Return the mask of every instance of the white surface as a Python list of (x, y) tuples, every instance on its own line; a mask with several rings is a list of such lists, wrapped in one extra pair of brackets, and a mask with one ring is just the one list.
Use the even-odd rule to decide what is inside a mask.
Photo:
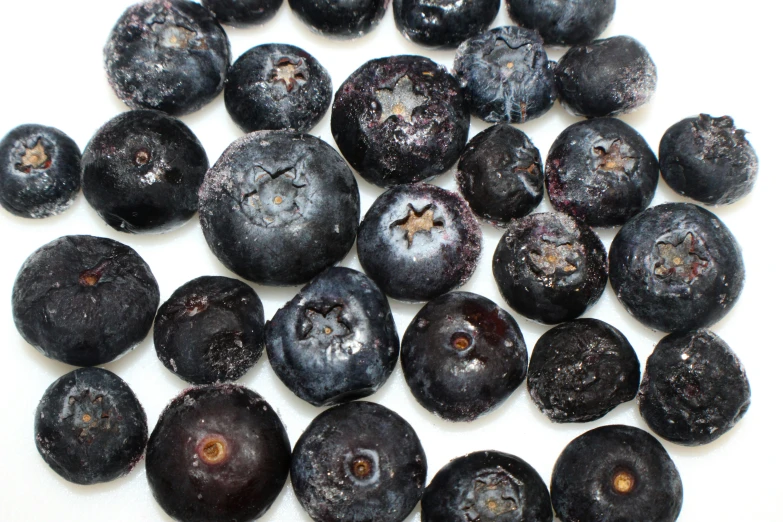
[[(659, 69), (658, 93), (651, 104), (622, 119), (639, 129), (655, 151), (663, 131), (678, 120), (702, 112), (732, 115), (760, 154), (761, 171), (754, 193), (736, 205), (714, 209), (742, 244), (748, 276), (745, 290), (733, 311), (713, 328), (737, 352), (747, 368), (753, 395), (749, 412), (733, 431), (707, 447), (685, 448), (664, 442), (682, 476), (685, 497), (680, 521), (781, 521), (780, 374), (781, 362), (780, 321), (779, 225), (780, 171), (775, 158), (780, 152), (778, 72), (780, 61), (777, 37), (781, 9), (768, 0), (618, 0), (617, 14), (604, 36), (628, 33), (646, 45)], [(38, 456), (33, 439), (33, 412), (46, 386), (72, 367), (46, 359), (20, 338), (13, 325), (9, 301), (15, 275), (25, 258), (42, 244), (67, 233), (102, 235), (130, 244), (149, 263), (160, 285), (162, 301), (187, 280), (206, 274), (232, 275), (210, 253), (195, 218), (175, 232), (156, 236), (133, 236), (116, 232), (102, 222), (80, 194), (73, 208), (60, 216), (37, 221), (16, 218), (0, 209), (0, 337), (3, 341), (4, 371), (0, 380), (0, 408), (4, 447), (0, 484), (0, 521), (167, 520), (148, 491), (143, 462), (127, 476), (108, 484), (81, 488), (61, 480)], [(98, 127), (126, 108), (109, 89), (102, 67), (102, 50), (107, 34), (130, 0), (18, 1), (3, 2), (4, 29), (0, 33), (0, 136), (21, 123), (40, 123), (61, 128), (83, 148)], [(450, 459), (477, 449), (494, 449), (517, 454), (536, 468), (547, 483), (557, 455), (572, 438), (601, 424), (624, 423), (645, 428), (634, 402), (626, 403), (601, 420), (589, 424), (555, 425), (537, 411), (524, 386), (496, 411), (470, 424), (448, 424), (422, 409), (410, 395), (398, 365), (388, 383), (371, 399), (396, 410), (417, 429), (429, 461), (429, 478)], [(333, 41), (313, 34), (292, 15), (286, 3), (272, 21), (261, 27), (241, 30), (227, 29), (235, 58), (252, 46), (267, 42), (293, 43), (309, 51), (329, 70), (336, 89), (351, 72), (369, 59), (394, 54), (424, 54), (451, 68), (453, 51), (432, 52), (405, 41), (395, 28), (390, 8), (377, 30), (354, 42)], [(163, 408), (186, 385), (157, 362), (150, 335), (135, 351), (106, 366), (128, 382), (141, 399), (152, 427)], [(240, 382), (260, 392), (280, 413), (293, 445), (311, 419), (320, 411), (295, 397), (276, 379), (265, 356)], [(212, 163), (241, 132), (227, 116), (221, 96), (201, 111), (183, 119), (203, 142)], [(608, 321), (626, 334), (643, 363), (662, 334), (644, 328), (623, 311), (609, 286), (589, 315)], [(561, 129), (576, 120), (557, 105), (542, 118), (521, 126), (544, 155)], [(490, 261), (501, 232), (484, 225), (484, 251), (478, 271), (464, 288), (502, 303), (491, 274)], [(293, 522), (308, 520), (288, 485), (263, 520)], [(257, 287), (268, 318), (298, 290)], [(392, 303), (400, 335), (420, 306)], [(525, 335), (529, 352), (545, 328), (516, 316)], [(360, 180), (363, 213), (381, 190)], [(661, 182), (654, 203), (682, 200)], [(332, 144), (328, 114), (312, 132)], [(452, 171), (434, 181), (440, 186), (455, 188)], [(341, 264), (360, 269), (354, 249)], [(504, 5), (493, 26), (509, 23)], [(488, 126), (473, 118), (471, 136)], [(615, 230), (599, 232), (608, 247)], [(549, 57), (558, 58), (563, 50), (552, 50)], [(408, 520), (419, 520), (418, 507)], [(537, 210), (550, 210), (546, 200)]]

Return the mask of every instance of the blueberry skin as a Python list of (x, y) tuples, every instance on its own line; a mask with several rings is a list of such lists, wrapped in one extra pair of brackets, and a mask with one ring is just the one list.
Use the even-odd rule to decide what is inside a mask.
[(573, 47), (559, 60), (555, 69), (555, 77), (558, 93), (562, 104), (568, 112), (578, 116), (595, 117), (618, 115), (631, 112), (650, 100), (655, 92), (657, 81), (657, 69), (645, 47), (635, 39), (627, 36), (617, 36)]
[(38, 405), (35, 416), (35, 436), (36, 446), (42, 458), (61, 477), (76, 484), (87, 485), (111, 481), (128, 473), (143, 456), (148, 434), (146, 415), (137, 398), (127, 383), (110, 371), (98, 368), (80, 368), (62, 376), (48, 387)]
[(251, 133), (233, 142), (207, 174), (199, 194), (199, 215), (203, 233), (212, 251), (225, 266), (242, 277), (261, 284), (280, 286), (302, 284), (343, 258), (353, 245), (360, 218), (358, 185), (349, 167), (336, 151), (317, 137), (285, 131)]
[(678, 193), (709, 205), (720, 205), (733, 203), (750, 193), (755, 183), (758, 172), (758, 158), (753, 147), (745, 137), (745, 131), (735, 127), (732, 118), (726, 116), (715, 118), (702, 113), (697, 117), (684, 119), (668, 129), (661, 140), (659, 150), (662, 176), (668, 185)]
[(308, 132), (327, 112), (332, 96), (332, 83), (328, 72), (314, 57), (299, 47), (283, 44), (264, 44), (252, 48), (238, 58), (229, 70), (226, 82), (224, 97), (227, 110), (232, 118), (246, 133), (258, 130), (271, 130), (288, 129), (298, 132)]
[(676, 520), (681, 509), (683, 498), (683, 490), (680, 476), (673, 462), (662, 445), (650, 434), (637, 428), (620, 425), (609, 425), (590, 430), (569, 443), (558, 458), (554, 467), (550, 489), (553, 507), (557, 516), (562, 522), (603, 521), (621, 521), (672, 522)]
[(388, 296), (405, 301), (427, 301), (464, 284), (475, 271), (481, 251), (481, 229), (465, 201), (457, 194), (433, 185), (420, 183), (394, 187), (381, 194), (369, 209), (360, 226), (357, 241), (358, 258), (364, 270)]
[(291, 482), (298, 501), (315, 522), (327, 522), (347, 520), (354, 522), (402, 522), (414, 508), (424, 492), (427, 469), (426, 455), (412, 426), (396, 413), (381, 405), (369, 402), (357, 401), (333, 407), (317, 416), (300, 437), (294, 448), (291, 464)]
[(513, 26), (497, 27), (464, 41), (457, 50), (454, 65), (455, 74), (463, 88), (471, 113), (488, 122), (523, 123), (541, 116), (552, 107), (557, 97), (554, 73), (555, 62), (549, 61), (540, 35), (532, 30)]
[(282, 0), (201, 0), (201, 2), (213, 15), (222, 24), (243, 28), (262, 24), (271, 19), (277, 12), (282, 4)]
[(499, 11), (500, 0), (441, 0), (434, 2), (423, 0), (393, 0), (393, 12), (397, 29), (410, 41), (425, 46), (444, 49), (455, 48), (464, 40), (487, 30)]
[(441, 66), (423, 56), (393, 56), (369, 61), (350, 75), (337, 91), (332, 109), (331, 130), (336, 143), (348, 162), (369, 182), (382, 187), (419, 181), (431, 178), (448, 170), (457, 160), (467, 141), (470, 117), (459, 83)]
[(386, 381), (393, 370), (399, 356), (399, 340), (388, 300), (375, 283), (361, 272), (342, 267), (332, 267), (319, 274), (273, 316), (267, 325), (269, 361), (278, 377), (298, 397), (316, 406), (327, 406), (368, 396), (377, 391)]
[(437, 472), (426, 489), (422, 499), (422, 522), (453, 522), (459, 520), (473, 520), (485, 522), (551, 522), (553, 519), (549, 493), (546, 485), (536, 470), (523, 460), (513, 455), (495, 451), (479, 451), (452, 460)]
[(659, 165), (654, 153), (641, 135), (626, 123), (614, 118), (597, 118), (575, 123), (564, 130), (552, 144), (546, 162), (546, 185), (550, 201), (557, 211), (567, 213), (594, 227), (609, 227), (621, 225), (649, 206), (654, 196), (658, 181)]
[(191, 218), (197, 209), (199, 188), (209, 167), (207, 155), (199, 140), (184, 123), (161, 112), (148, 110), (134, 110), (120, 114), (102, 126), (92, 138), (85, 149), (82, 161), (82, 182), (84, 194), (88, 202), (106, 223), (116, 230), (129, 233), (162, 233), (181, 226)]
[(12, 295), (12, 311), (15, 324), (21, 336), (35, 348), (47, 357), (75, 366), (93, 366), (110, 362), (134, 347), (145, 338), (153, 322), (159, 299), (158, 285), (149, 267), (132, 248), (110, 239), (88, 236), (63, 236), (37, 249), (23, 264), (15, 280)]
[(727, 314), (739, 296), (744, 284), (745, 271), (740, 247), (726, 225), (716, 216), (705, 209), (689, 203), (669, 203), (650, 208), (630, 220), (615, 236), (609, 252), (610, 282), (618, 298), (628, 312), (648, 327), (666, 332), (686, 331), (712, 325)]
[(209, 11), (198, 4), (183, 0), (151, 0), (132, 5), (121, 16), (112, 30), (104, 49), (104, 62), (110, 84), (118, 97), (132, 109), (155, 109), (177, 116), (197, 111), (221, 93), (231, 59), (229, 41), (223, 29)]
[(738, 357), (720, 337), (705, 328), (688, 332), (668, 335), (660, 341), (648, 359), (638, 399), (640, 412), (647, 424), (655, 433), (669, 441), (690, 446), (707, 444), (715, 440), (732, 428), (746, 413), (750, 404), (750, 386), (743, 366)]
[(575, 319), (581, 315), (599, 299), (606, 285), (608, 269), (606, 251), (599, 237), (586, 225), (565, 214), (557, 213), (537, 213), (512, 221), (496, 247), (492, 267), (495, 280), (502, 296), (513, 309), (529, 319), (546, 324), (554, 324)]
[(616, 0), (507, 0), (508, 13), (514, 22), (524, 27), (537, 30), (547, 45), (555, 45), (570, 46), (589, 43), (594, 40), (607, 28), (613, 17), (616, 5)]
[(81, 152), (77, 144), (63, 132), (55, 128), (34, 124), (25, 124), (12, 129), (0, 142), (0, 205), (14, 215), (27, 218), (43, 218), (62, 213), (74, 202), (80, 188), (80, 172)]
[(149, 439), (146, 456), (147, 479), (154, 497), (164, 511), (175, 520), (185, 522), (223, 521), (245, 522), (257, 519), (266, 512), (283, 488), (287, 479), (291, 452), (289, 439), (282, 423), (270, 404), (252, 390), (234, 384), (223, 384), (187, 389), (164, 409)]
[(350, 39), (360, 37), (376, 27), (385, 14), (388, 2), (387, 0), (289, 0), (289, 4), (294, 14), (314, 32), (324, 36), (345, 39)]

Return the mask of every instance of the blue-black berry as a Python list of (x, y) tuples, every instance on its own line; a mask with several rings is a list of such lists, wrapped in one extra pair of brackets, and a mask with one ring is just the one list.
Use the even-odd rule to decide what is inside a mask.
[(261, 24), (271, 19), (276, 13), (282, 5), (282, 0), (201, 0), (202, 4), (223, 24), (238, 27), (245, 27)]
[(487, 30), (497, 14), (500, 6), (500, 0), (441, 0), (434, 2), (427, 0), (393, 0), (393, 12), (397, 28), (407, 39), (424, 46), (440, 48), (455, 48), (464, 40)]
[(589, 43), (594, 40), (606, 29), (613, 17), (617, 0), (508, 0), (508, 12), (513, 21), (522, 26), (539, 31), (546, 45), (561, 45), (568, 46)]
[(294, 14), (316, 33), (331, 37), (348, 39), (362, 36), (374, 28), (380, 21), (385, 13), (388, 4), (388, 0), (289, 0), (289, 4)]

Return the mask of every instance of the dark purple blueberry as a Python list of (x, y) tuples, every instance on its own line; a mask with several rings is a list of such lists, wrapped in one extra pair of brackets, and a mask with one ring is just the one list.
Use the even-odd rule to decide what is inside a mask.
[(372, 278), (388, 296), (404, 301), (427, 301), (462, 285), (468, 280), (475, 270), (481, 250), (481, 230), (467, 203), (457, 194), (433, 185), (421, 183), (394, 187), (381, 194), (366, 213), (359, 229), (357, 241), (358, 258), (366, 274)]
[(388, 0), (289, 0), (289, 5), (296, 16), (317, 34), (344, 39), (350, 39), (362, 36), (377, 26), (386, 11)]
[(542, 200), (544, 191), (544, 181), (540, 153), (525, 133), (507, 124), (498, 124), (479, 133), (469, 142), (459, 161), (456, 176), (460, 191), (476, 215), (498, 225), (507, 224), (511, 219), (524, 217), (535, 209)]
[(662, 339), (648, 359), (638, 399), (640, 412), (648, 425), (656, 434), (672, 442), (691, 446), (706, 444), (715, 440), (732, 428), (746, 413), (750, 404), (750, 386), (744, 369), (738, 357), (720, 337), (705, 328), (684, 333), (670, 334)]
[(581, 315), (599, 299), (606, 285), (608, 269), (606, 251), (599, 237), (586, 225), (565, 214), (557, 213), (537, 213), (512, 221), (496, 247), (492, 265), (494, 277), (502, 296), (514, 310), (532, 320), (548, 324), (554, 324), (575, 319)]
[(568, 112), (581, 116), (591, 117), (610, 116), (631, 112), (650, 100), (655, 92), (657, 81), (657, 69), (647, 50), (640, 42), (628, 36), (617, 36), (573, 47), (559, 60), (555, 70), (555, 78), (558, 92), (561, 102)]
[(197, 209), (199, 188), (209, 167), (207, 155), (199, 140), (184, 123), (161, 112), (148, 110), (134, 110), (120, 114), (101, 127), (92, 138), (85, 149), (82, 164), (82, 182), (84, 194), (88, 202), (106, 223), (116, 230), (131, 233), (160, 233), (181, 226), (191, 218)]
[(630, 220), (615, 236), (609, 252), (610, 280), (617, 297), (629, 313), (648, 327), (666, 332), (685, 331), (710, 326), (726, 315), (733, 306), (744, 285), (745, 271), (740, 247), (726, 225), (716, 216), (702, 207), (687, 203), (669, 203), (650, 208)]
[(500, 0), (440, 0), (436, 1), (426, 0), (393, 0), (393, 13), (397, 28), (408, 40), (421, 45), (438, 48), (456, 48), (464, 40), (487, 30), (499, 11)]
[(317, 416), (299, 438), (293, 452), (291, 466), (291, 481), (296, 497), (310, 517), (317, 522), (349, 520), (353, 522), (402, 522), (416, 506), (424, 490), (427, 470), (426, 455), (412, 426), (392, 410), (375, 403), (358, 401), (333, 407)]
[(616, 5), (615, 0), (507, 0), (509, 15), (514, 22), (524, 27), (537, 30), (541, 35), (547, 45), (558, 45), (569, 46), (581, 44), (587, 44), (594, 40), (606, 29), (613, 17)]
[(598, 118), (575, 123), (564, 130), (551, 146), (546, 162), (546, 185), (550, 201), (555, 209), (573, 216), (594, 227), (610, 227), (624, 224), (632, 217), (648, 207), (653, 198), (658, 182), (659, 166), (655, 155), (643, 137), (629, 125), (616, 118)]
[(457, 521), (478, 522), (551, 522), (553, 518), (548, 489), (541, 477), (528, 463), (516, 456), (496, 451), (479, 451), (452, 460), (437, 472), (426, 489), (422, 499), (422, 522), (453, 522)]
[(147, 479), (155, 499), (166, 513), (177, 521), (188, 522), (227, 520), (238, 522), (255, 520), (265, 513), (281, 491), (287, 479), (291, 452), (289, 440), (283, 424), (269, 403), (252, 390), (234, 384), (222, 384), (188, 389), (172, 401), (162, 413), (149, 439), (146, 456)]
[(753, 147), (745, 137), (746, 132), (735, 127), (732, 118), (727, 116), (714, 118), (706, 114), (702, 114), (697, 117), (687, 118), (670, 127), (661, 139), (659, 150), (662, 176), (668, 185), (678, 193), (709, 205), (719, 205), (733, 203), (750, 193), (756, 180), (758, 169), (758, 158)]
[(337, 91), (332, 109), (331, 130), (336, 143), (347, 160), (367, 181), (382, 187), (419, 181), (431, 178), (448, 170), (457, 160), (467, 141), (470, 117), (459, 83), (444, 67), (423, 56), (393, 56), (369, 61), (353, 72)]
[(265, 285), (293, 285), (305, 283), (326, 268), (340, 261), (352, 247), (358, 227), (360, 214), (358, 185), (349, 167), (336, 151), (317, 137), (285, 131), (251, 133), (233, 142), (207, 174), (199, 194), (199, 215), (203, 233), (212, 251), (224, 265), (242, 277)]
[(569, 443), (558, 458), (553, 471), (550, 489), (553, 507), (558, 518), (563, 522), (606, 521), (630, 521), (675, 522), (680, 512), (683, 499), (683, 489), (679, 473), (664, 447), (649, 433), (634, 427), (619, 425), (609, 425), (590, 430)]
[(553, 422), (589, 422), (600, 418), (620, 404), (632, 400), (638, 392), (640, 377), (640, 363), (634, 350), (625, 336), (614, 327), (598, 319), (577, 319), (557, 326), (544, 333), (537, 342), (531, 356), (528, 377), (528, 388), (531, 398), (542, 412)]
[(540, 36), (535, 31), (513, 26), (496, 28), (464, 41), (457, 50), (454, 65), (455, 73), (465, 91), (465, 96), (471, 113), (488, 122), (522, 123), (541, 116), (552, 107), (557, 97), (554, 75), (554, 62), (549, 61)]
[(87, 485), (110, 481), (127, 474), (143, 456), (147, 440), (147, 417), (137, 398), (127, 383), (110, 371), (98, 368), (80, 368), (62, 376), (47, 388), (37, 407), (35, 417), (35, 436), (36, 446), (44, 461), (60, 476), (73, 483)]
[(37, 249), (23, 264), (15, 280), (12, 296), (12, 311), (15, 324), (22, 337), (35, 348), (48, 357), (71, 365), (92, 366), (110, 362), (134, 347), (145, 338), (152, 325), (159, 300), (159, 288), (150, 268), (134, 250), (123, 244), (110, 239), (83, 235), (79, 236), (63, 236)]
[(29, 218), (44, 218), (64, 212), (72, 204), (80, 189), (81, 153), (77, 144), (68, 136), (58, 129), (35, 124), (25, 124), (12, 129), (0, 142), (0, 205), (13, 215)]
[(252, 48), (239, 57), (229, 70), (224, 93), (226, 107), (232, 119), (245, 131), (289, 129), (298, 132), (307, 132), (324, 116), (330, 105), (332, 94), (331, 78), (325, 68), (311, 55), (299, 47), (283, 44), (264, 44)]
[(236, 27), (245, 27), (262, 24), (272, 18), (277, 12), (282, 4), (282, 0), (201, 0), (202, 4), (223, 24)]
[(284, 306), (275, 315), (267, 324), (268, 350), (269, 361), (276, 374), (291, 391), (302, 399), (316, 406), (325, 406), (360, 398), (372, 394), (385, 383), (395, 366), (399, 353), (399, 341), (393, 317), (386, 297), (370, 278), (360, 272), (345, 267), (332, 267), (318, 275)]
[(512, 316), (489, 299), (469, 292), (454, 292), (445, 294), (427, 303), (412, 320), (403, 337), (401, 348), (401, 364), (407, 384), (417, 401), (427, 410), (450, 421), (471, 421), (499, 406), (523, 383), (527, 372), (528, 355), (522, 332)]
[(158, 358), (168, 369), (181, 378), (193, 384), (211, 384), (221, 381), (235, 381), (247, 372), (259, 359), (264, 349), (264, 314), (262, 302), (252, 288), (239, 280), (216, 276), (203, 276), (188, 282), (177, 289), (158, 311), (154, 325), (154, 343)]
[(227, 36), (210, 12), (199, 4), (183, 0), (150, 0), (131, 5), (117, 21), (104, 48), (104, 62), (111, 87), (124, 103), (134, 109), (156, 109), (177, 116), (195, 112), (221, 93), (230, 61), (230, 48)]

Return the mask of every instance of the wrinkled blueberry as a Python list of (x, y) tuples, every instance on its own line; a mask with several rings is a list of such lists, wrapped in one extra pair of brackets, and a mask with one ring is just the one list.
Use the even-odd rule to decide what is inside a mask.
[(555, 70), (555, 78), (561, 102), (568, 111), (576, 115), (590, 117), (610, 116), (631, 112), (651, 99), (655, 91), (657, 80), (657, 70), (649, 54), (642, 44), (633, 38), (626, 36), (617, 36), (573, 47), (559, 60)]
[(375, 403), (358, 401), (333, 407), (317, 416), (299, 438), (293, 452), (291, 466), (291, 482), (297, 498), (312, 519), (318, 522), (349, 520), (353, 522), (402, 522), (416, 505), (424, 490), (427, 469), (426, 456), (417, 435), (408, 422), (391, 410)]
[(408, 40), (424, 46), (443, 48), (455, 48), (464, 40), (487, 30), (499, 11), (500, 0), (440, 0), (436, 1), (426, 0), (393, 0), (393, 13), (397, 28)]
[(459, 83), (445, 68), (422, 56), (393, 56), (369, 61), (353, 72), (337, 91), (332, 110), (331, 129), (335, 141), (348, 162), (369, 182), (384, 187), (423, 180), (445, 172), (456, 162), (467, 141), (470, 117)]
[(294, 14), (312, 30), (317, 33), (325, 36), (350, 39), (362, 36), (374, 28), (379, 23), (386, 11), (388, 0), (289, 0), (289, 4)]
[(104, 62), (110, 84), (119, 98), (132, 109), (157, 109), (173, 115), (183, 115), (200, 109), (221, 92), (230, 62), (230, 48), (227, 36), (210, 12), (199, 4), (183, 0), (150, 0), (132, 5), (121, 16), (114, 27), (104, 49)]
[(241, 522), (255, 520), (267, 511), (282, 489), (287, 479), (291, 453), (289, 440), (282, 422), (269, 404), (255, 392), (238, 385), (225, 384), (188, 389), (174, 399), (162, 413), (149, 439), (146, 457), (147, 479), (155, 499), (167, 514), (178, 521), (191, 522), (226, 520)]
[(81, 152), (77, 144), (69, 137), (58, 129), (35, 124), (25, 124), (12, 129), (0, 142), (0, 205), (14, 215), (29, 218), (43, 218), (55, 215), (64, 211), (72, 204), (78, 193), (80, 186), (80, 172)]
[(266, 285), (292, 285), (305, 283), (321, 271), (342, 259), (353, 245), (360, 218), (358, 185), (349, 167), (336, 151), (317, 137), (284, 131), (251, 133), (233, 142), (207, 174), (199, 194), (199, 215), (204, 236), (212, 251), (225, 266), (246, 279)]
[(238, 27), (247, 27), (253, 25), (259, 25), (271, 19), (276, 13), (282, 5), (282, 0), (201, 0), (202, 4), (223, 24)]
[(150, 268), (133, 249), (113, 239), (85, 236), (63, 236), (41, 247), (27, 258), (16, 277), (12, 295), (12, 309), (15, 325), (24, 339), (47, 357), (69, 364), (80, 366), (93, 366), (109, 362), (128, 351), (143, 340), (152, 325), (159, 300), (159, 288)]
[(86, 485), (110, 481), (128, 473), (143, 456), (147, 440), (147, 425), (146, 414), (134, 393), (124, 381), (112, 372), (98, 368), (79, 368), (61, 377), (48, 387), (37, 407), (35, 418), (35, 440), (38, 451), (47, 464), (63, 478), (73, 483)]
[(147, 110), (133, 110), (119, 115), (102, 126), (92, 138), (85, 149), (82, 164), (82, 181), (84, 194), (88, 202), (108, 225), (117, 230), (132, 233), (155, 233), (164, 232), (180, 226), (190, 219), (197, 209), (198, 191), (209, 165), (206, 153), (199, 140), (183, 122), (159, 112)]
[(330, 405), (367, 396), (375, 392), (389, 377), (397, 361), (399, 350), (399, 341), (393, 317), (386, 297), (370, 278), (360, 272), (345, 267), (332, 267), (321, 273), (275, 314), (267, 326), (269, 360), (274, 371), (287, 387), (300, 398), (317, 406)]
[(743, 287), (745, 272), (740, 248), (731, 232), (719, 218), (702, 207), (686, 203), (669, 203), (650, 208), (630, 220), (615, 236), (609, 252), (610, 280), (617, 297), (629, 313), (648, 327), (667, 332), (684, 331), (710, 326), (725, 316), (733, 306)]
[(406, 301), (426, 301), (464, 284), (475, 271), (481, 249), (481, 230), (467, 203), (457, 194), (433, 185), (421, 184), (396, 186), (381, 194), (366, 213), (359, 229), (357, 241), (358, 258), (366, 274), (372, 278), (388, 296)]
[(616, 0), (508, 0), (508, 12), (514, 22), (522, 26), (537, 30), (547, 45), (561, 45), (570, 46), (580, 44), (587, 44), (594, 40), (606, 29), (613, 17), (615, 10)]
[(554, 324), (577, 318), (598, 300), (606, 285), (608, 269), (606, 251), (599, 237), (586, 225), (565, 214), (557, 213), (537, 213), (512, 221), (496, 247), (492, 265), (494, 277), (502, 296), (514, 310), (532, 320), (548, 324)]
[(557, 97), (554, 75), (554, 62), (549, 61), (540, 36), (535, 31), (513, 26), (496, 28), (464, 41), (457, 50), (454, 65), (455, 73), (465, 91), (465, 96), (471, 113), (488, 122), (522, 123), (541, 116), (552, 107)]
[(565, 129), (557, 138), (550, 149), (546, 162), (546, 185), (550, 201), (555, 209), (578, 218), (595, 227), (608, 227), (620, 225), (646, 208), (652, 200), (657, 186), (659, 167), (654, 153), (640, 134), (623, 121), (613, 118), (599, 118), (578, 122)]
[(224, 95), (227, 110), (234, 121), (245, 131), (290, 129), (299, 132), (307, 132), (323, 117), (329, 107), (332, 94), (331, 78), (325, 68), (311, 55), (299, 47), (283, 44), (264, 44), (252, 48), (238, 58), (229, 70)]

